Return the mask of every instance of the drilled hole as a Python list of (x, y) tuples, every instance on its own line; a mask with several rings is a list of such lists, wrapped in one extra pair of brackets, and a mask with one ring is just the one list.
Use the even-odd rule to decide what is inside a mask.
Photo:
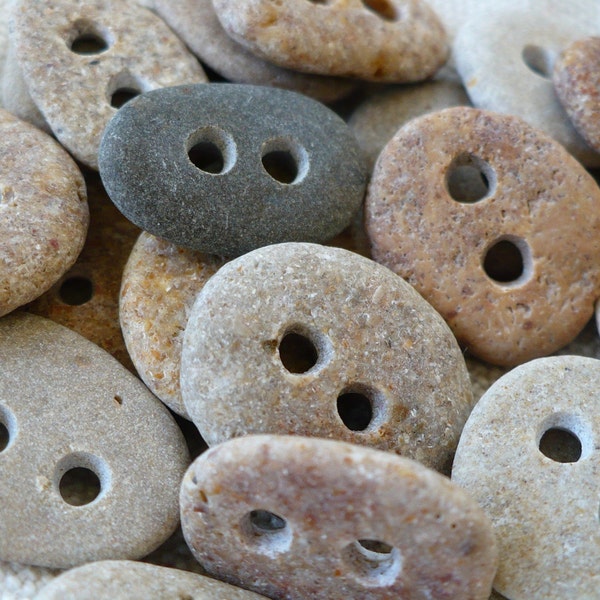
[(125, 87), (117, 89), (113, 92), (110, 99), (110, 103), (112, 107), (118, 109), (125, 105), (128, 102), (139, 95), (142, 92), (139, 89), (130, 87)]
[(98, 54), (106, 51), (109, 47), (108, 43), (99, 35), (94, 33), (85, 33), (75, 38), (72, 43), (70, 48), (73, 53), (84, 55), (89, 55)]
[(293, 331), (284, 335), (279, 345), (279, 353), (280, 359), (283, 365), (290, 373), (299, 374), (305, 373), (315, 366), (318, 360), (318, 352), (313, 342), (306, 336)]
[(371, 399), (362, 393), (356, 392), (347, 392), (340, 395), (337, 400), (337, 407), (338, 413), (345, 426), (352, 431), (362, 431), (368, 428), (373, 418), (373, 407)]
[(549, 79), (552, 77), (553, 65), (553, 60), (551, 54), (545, 49), (536, 45), (526, 45), (522, 51), (522, 58), (527, 67), (536, 74), (544, 78)]
[(89, 468), (81, 467), (75, 467), (65, 472), (60, 480), (59, 489), (61, 496), (66, 503), (75, 506), (82, 506), (90, 503), (97, 498), (101, 490), (100, 480), (97, 474)]
[(296, 180), (298, 173), (298, 168), (295, 160), (291, 153), (287, 151), (273, 151), (266, 154), (262, 157), (262, 163), (264, 168), (271, 177), (281, 183), (290, 184)]
[(0, 422), (0, 453), (7, 448), (10, 441), (10, 434), (8, 428), (4, 423)]
[(191, 162), (199, 169), (207, 173), (216, 174), (222, 173), (224, 166), (224, 157), (217, 145), (209, 141), (203, 141), (194, 145), (188, 152), (188, 156)]
[(199, 170), (210, 175), (221, 175), (229, 171), (234, 165), (236, 161), (236, 146), (231, 135), (219, 128), (214, 126), (209, 126), (200, 129), (193, 133), (187, 140), (187, 153), (189, 161)]
[(582, 444), (578, 437), (573, 433), (565, 429), (555, 427), (547, 430), (542, 436), (539, 443), (539, 450), (547, 457), (554, 461), (562, 463), (571, 463), (576, 462), (581, 458), (582, 452)]
[(484, 270), (489, 277), (495, 281), (501, 283), (511, 283), (520, 279), (523, 275), (525, 271), (525, 266), (522, 251), (512, 240), (504, 239), (499, 241), (490, 247), (487, 252), (483, 264)]
[(392, 3), (387, 0), (362, 0), (364, 6), (370, 10), (375, 13), (380, 17), (385, 20), (394, 21), (398, 19), (398, 15)]
[(75, 276), (64, 280), (59, 289), (59, 297), (63, 303), (73, 306), (82, 305), (88, 302), (93, 297), (93, 285), (90, 279), (79, 276)]
[(446, 186), (449, 194), (456, 201), (462, 203), (475, 203), (490, 195), (495, 185), (495, 173), (489, 164), (485, 161), (473, 155), (467, 153), (457, 156), (448, 169), (446, 176)]
[(271, 512), (264, 510), (254, 510), (249, 513), (249, 521), (256, 536), (257, 535), (268, 535), (283, 530), (286, 526), (285, 520), (281, 517)]
[(353, 573), (363, 584), (373, 587), (382, 587), (392, 585), (401, 571), (402, 565), (401, 555), (397, 549), (383, 541), (371, 539), (358, 539), (342, 550), (342, 557)]
[(249, 511), (242, 519), (241, 524), (241, 532), (244, 534), (246, 542), (250, 543), (254, 548), (263, 553), (271, 556), (288, 550), (291, 544), (292, 538), (292, 532), (285, 519), (275, 513), (262, 509)]

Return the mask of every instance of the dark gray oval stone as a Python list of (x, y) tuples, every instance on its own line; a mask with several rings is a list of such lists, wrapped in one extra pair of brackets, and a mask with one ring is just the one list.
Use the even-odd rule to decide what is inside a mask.
[(343, 120), (322, 104), (295, 92), (258, 86), (234, 84), (199, 84), (165, 88), (142, 94), (128, 103), (113, 117), (105, 131), (99, 153), (100, 172), (108, 194), (125, 216), (142, 228), (179, 245), (209, 253), (234, 256), (264, 245), (286, 241), (324, 242), (346, 228), (362, 201), (366, 183), (366, 172), (355, 138)]

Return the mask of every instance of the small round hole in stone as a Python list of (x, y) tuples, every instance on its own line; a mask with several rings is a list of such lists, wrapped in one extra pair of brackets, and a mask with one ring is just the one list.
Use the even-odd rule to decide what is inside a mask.
[(212, 176), (225, 174), (233, 167), (237, 159), (237, 154), (235, 142), (229, 133), (215, 126), (209, 126), (200, 129), (193, 133), (187, 140), (187, 155), (190, 162), (193, 165), (201, 172)]
[(92, 281), (86, 277), (80, 276), (72, 276), (63, 281), (59, 289), (59, 297), (62, 302), (68, 305), (75, 306), (82, 305), (90, 301), (94, 293)]
[(392, 585), (399, 575), (402, 568), (402, 558), (398, 550), (386, 542), (373, 539), (359, 539), (346, 546), (342, 551), (342, 558), (353, 574), (362, 584), (371, 587), (384, 587)]
[(75, 506), (82, 506), (90, 503), (96, 499), (101, 491), (101, 484), (98, 475), (90, 469), (85, 467), (75, 467), (65, 472), (60, 480), (59, 489), (61, 496), (66, 503)]
[(6, 425), (0, 421), (0, 453), (4, 451), (7, 448), (10, 441), (10, 433)]
[(582, 444), (578, 437), (572, 432), (562, 428), (552, 427), (544, 432), (539, 443), (539, 450), (547, 457), (556, 462), (565, 463), (573, 463), (580, 460), (582, 453)]
[(281, 184), (286, 185), (291, 185), (300, 183), (305, 177), (309, 170), (308, 152), (294, 139), (290, 138), (273, 138), (263, 144), (261, 161), (264, 169), (271, 178)]
[(312, 340), (306, 335), (302, 333), (294, 331), (289, 331), (282, 338), (278, 349), (281, 362), (286, 370), (294, 374), (302, 374), (307, 372), (315, 366), (319, 358), (318, 350)]
[(110, 105), (114, 108), (118, 109), (125, 105), (128, 102), (139, 95), (141, 92), (139, 89), (127, 87), (119, 88), (111, 95)]
[(379, 16), (381, 18), (388, 21), (393, 21), (397, 20), (399, 16), (393, 4), (388, 0), (362, 0), (363, 5), (368, 9)]
[(498, 240), (489, 247), (485, 254), (483, 262), (483, 268), (488, 277), (494, 281), (501, 284), (518, 284), (523, 282), (530, 277), (532, 269), (530, 251), (526, 243), (518, 238), (506, 237)]
[(203, 171), (212, 174), (218, 174), (222, 172), (224, 167), (224, 157), (217, 145), (209, 141), (201, 141), (194, 145), (188, 152), (188, 156), (193, 165)]
[(108, 32), (93, 22), (85, 20), (78, 20), (73, 25), (67, 43), (68, 47), (73, 53), (86, 56), (100, 54), (106, 52), (112, 44), (112, 40)]
[(535, 45), (526, 45), (522, 51), (522, 58), (526, 66), (535, 74), (546, 79), (550, 79), (552, 77), (553, 67), (553, 58), (550, 52), (542, 47)]
[(456, 157), (449, 166), (446, 175), (446, 187), (451, 198), (457, 202), (468, 204), (478, 202), (489, 196), (495, 191), (496, 181), (495, 172), (487, 162), (472, 154), (465, 153)]
[(337, 407), (338, 413), (342, 421), (347, 428), (353, 431), (363, 431), (369, 427), (373, 418), (373, 410), (372, 401), (365, 393), (349, 391), (339, 395), (337, 402)]
[(279, 515), (270, 511), (263, 509), (257, 509), (249, 512), (242, 518), (240, 529), (247, 543), (251, 544), (255, 549), (264, 554), (272, 556), (288, 550), (291, 544), (292, 538), (292, 532), (285, 519)]

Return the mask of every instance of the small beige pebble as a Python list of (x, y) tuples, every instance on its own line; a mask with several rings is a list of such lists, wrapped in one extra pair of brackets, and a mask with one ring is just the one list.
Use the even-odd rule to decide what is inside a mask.
[(280, 600), (346, 600), (353, 597), (374, 600), (446, 598), (450, 600), (488, 600), (496, 567), (496, 546), (489, 522), (477, 504), (462, 490), (441, 475), (416, 462), (391, 454), (342, 442), (297, 436), (266, 435), (237, 438), (210, 449), (193, 462), (183, 480), (181, 491), (182, 528), (188, 544), (199, 562), (214, 576)]
[(54, 284), (74, 263), (83, 246), (88, 227), (89, 217), (85, 182), (75, 162), (53, 139), (29, 124), (0, 109), (0, 315), (4, 315), (39, 296)]
[(575, 599), (590, 600), (598, 598), (600, 579), (600, 528), (599, 524), (600, 466), (597, 437), (600, 426), (598, 391), (600, 384), (600, 361), (583, 357), (561, 356), (534, 360), (511, 371), (493, 385), (474, 408), (461, 437), (452, 472), (453, 481), (468, 491), (488, 514), (495, 528), (499, 550), (499, 569), (493, 587), (512, 600), (538, 599), (553, 600)]
[(402, 279), (377, 263), (346, 250), (305, 243), (287, 243), (260, 248), (224, 265), (202, 288), (191, 310), (184, 337), (181, 364), (181, 392), (188, 413), (209, 445), (251, 433), (295, 434), (339, 439), (402, 454), (437, 469), (443, 469), (453, 452), (472, 404), (471, 388), (464, 360), (454, 337), (439, 315)]
[(161, 19), (148, 10), (128, 0), (57, 0), (51, 4), (16, 0), (13, 10), (11, 36), (16, 58), (31, 97), (61, 143), (80, 161), (97, 170), (97, 154), (101, 136), (107, 123), (121, 105), (131, 96), (156, 88), (186, 83), (199, 83), (208, 81), (197, 60)]
[(84, 565), (66, 572), (55, 579), (35, 596), (34, 600), (184, 600), (261, 600), (265, 597), (201, 575), (180, 570), (137, 562), (122, 560), (124, 561), (100, 561)]
[(350, 0), (327, 2), (316, 0), (288, 0), (284, 2), (272, 2), (268, 0), (213, 0), (214, 7), (221, 24), (230, 36), (259, 56), (281, 66), (311, 73), (341, 76), (377, 81), (398, 82), (418, 81), (430, 77), (446, 62), (448, 51), (445, 32), (435, 13), (422, 0)]

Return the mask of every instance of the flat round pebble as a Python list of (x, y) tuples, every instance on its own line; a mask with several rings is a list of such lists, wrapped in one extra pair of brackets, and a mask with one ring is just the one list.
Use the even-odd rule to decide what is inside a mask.
[(166, 88), (150, 92), (132, 100), (118, 112), (108, 125), (102, 141), (99, 158), (101, 176), (111, 199), (129, 219), (148, 232), (190, 249), (226, 256), (235, 256), (267, 244), (288, 241), (322, 242), (332, 238), (350, 224), (362, 201), (366, 182), (366, 173), (354, 136), (340, 117), (319, 102), (294, 92), (266, 87), (235, 84), (212, 84)]
[(365, 213), (367, 232), (371, 240), (373, 257), (407, 280), (435, 307), (449, 324), (462, 345), (474, 355), (492, 364), (513, 365), (556, 351), (576, 337), (592, 315), (598, 293), (600, 269), (600, 190), (594, 180), (561, 145), (516, 117), (459, 106), (414, 119), (399, 130), (379, 156), (367, 195)]
[(71, 267), (82, 249), (88, 228), (89, 214), (85, 184), (82, 175), (71, 157), (49, 136), (0, 108), (0, 315), (4, 315), (41, 295)]
[(495, 383), (476, 405), (464, 429), (454, 462), (452, 479), (472, 495), (492, 520), (498, 541), (500, 561), (494, 587), (511, 600), (576, 598), (597, 599), (600, 579), (600, 530), (598, 519), (600, 492), (600, 458), (597, 441), (600, 430), (600, 415), (597, 390), (600, 385), (600, 361), (584, 357), (562, 356), (534, 360), (513, 370)]
[[(401, 0), (325, 2), (298, 0), (274, 3), (267, 0), (212, 0), (215, 11), (223, 27), (232, 38), (262, 58), (284, 67), (306, 72), (388, 82), (406, 82), (423, 80), (433, 75), (447, 61), (448, 51), (446, 34), (435, 12), (422, 0)], [(324, 40), (343, 40), (343, 43), (325, 43)]]
[(0, 319), (0, 419), (7, 437), (0, 452), (0, 560), (60, 568), (64, 568), (106, 558), (139, 558), (151, 552), (172, 534), (178, 523), (177, 489), (190, 459), (182, 434), (168, 412), (143, 384), (108, 354), (81, 336), (49, 320), (25, 313), (16, 313)]
[(209, 446), (234, 437), (255, 433), (295, 434), (338, 439), (400, 453), (441, 470), (453, 452), (472, 403), (471, 388), (464, 360), (453, 335), (437, 313), (402, 279), (375, 262), (345, 250), (310, 244), (288, 243), (258, 249), (224, 265), (201, 289), (187, 321), (181, 360), (181, 392), (187, 411)]
[(600, 23), (597, 0), (589, 0), (585, 3), (558, 2), (554, 0), (539, 0), (534, 4), (525, 4), (520, 0), (505, 0), (497, 4), (481, 3), (472, 6), (467, 22), (460, 29), (455, 40), (453, 52), (458, 70), (474, 106), (521, 117), (531, 125), (544, 131), (563, 145), (582, 163), (591, 167), (600, 165), (600, 155), (592, 150), (574, 128), (557, 98), (552, 81), (552, 73), (554, 62), (562, 50), (576, 39), (600, 33)]
[(131, 561), (121, 561), (100, 561), (84, 565), (63, 573), (38, 593), (33, 600), (146, 600), (150, 597), (154, 600), (259, 600), (265, 597), (201, 575), (180, 570)]
[(490, 524), (480, 508), (466, 493), (443, 476), (409, 459), (343, 442), (296, 436), (264, 436), (241, 437), (212, 448), (195, 460), (184, 477), (181, 490), (181, 510), (183, 533), (194, 555), (211, 575), (269, 596), (286, 600), (367, 598), (373, 600), (403, 597), (418, 600), (433, 598), (488, 599), (496, 567), (496, 547)]
[(600, 37), (591, 37), (575, 41), (565, 49), (555, 64), (553, 74), (553, 82), (559, 99), (577, 130), (586, 140), (595, 151), (600, 152)]
[(129, 0), (58, 0), (50, 4), (17, 0), (13, 10), (12, 38), (16, 57), (31, 96), (60, 142), (80, 161), (92, 168), (97, 168), (97, 153), (104, 128), (117, 109), (132, 96), (159, 87), (188, 83), (206, 82), (207, 78), (197, 60), (161, 19), (146, 9)]
[(357, 82), (346, 79), (307, 74), (282, 68), (255, 55), (229, 37), (221, 25), (215, 13), (211, 0), (180, 0), (176, 2), (169, 0), (155, 0), (155, 10), (170, 26), (202, 62), (231, 82), (279, 87), (303, 93), (322, 102), (333, 102), (346, 96), (357, 87)]

